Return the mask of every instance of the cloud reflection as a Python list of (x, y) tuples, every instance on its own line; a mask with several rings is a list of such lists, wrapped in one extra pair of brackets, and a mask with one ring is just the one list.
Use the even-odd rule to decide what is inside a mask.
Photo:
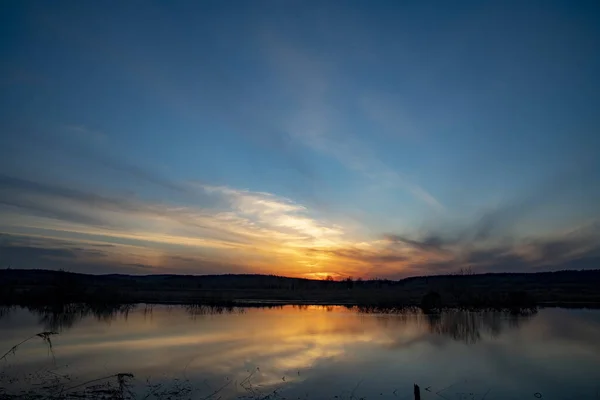
[[(76, 366), (78, 377), (84, 378), (115, 369), (132, 371), (138, 376), (154, 376), (164, 380), (184, 375), (208, 393), (203, 381), (215, 386), (228, 380), (240, 383), (251, 374), (253, 384), (265, 393), (279, 388), (291, 396), (306, 392), (339, 395), (362, 379), (366, 382), (361, 388), (369, 393), (383, 391), (390, 398), (395, 388), (409, 388), (414, 381), (423, 382), (439, 389), (465, 377), (495, 381), (512, 378), (519, 368), (511, 360), (520, 360), (527, 369), (537, 370), (538, 390), (548, 387), (549, 382), (544, 380), (547, 359), (578, 361), (583, 369), (599, 364), (596, 339), (600, 328), (591, 310), (591, 318), (564, 310), (543, 310), (531, 319), (496, 313), (449, 312), (436, 317), (418, 314), (364, 314), (342, 307), (327, 309), (323, 307), (276, 307), (265, 309), (232, 310), (233, 314), (221, 311), (190, 314), (184, 308), (163, 306), (139, 307), (126, 313), (120, 310), (111, 314), (75, 313), (79, 321), (73, 322), (61, 317), (28, 320), (29, 312), (16, 309), (5, 315), (13, 329), (9, 334), (3, 329), (6, 319), (0, 319), (0, 346), (6, 346), (18, 336), (35, 329), (36, 325), (63, 321), (64, 332), (55, 339), (55, 351), (58, 364)], [(46, 358), (43, 348), (33, 343), (17, 354), (10, 362), (33, 367)], [(222, 394), (234, 398), (241, 389), (237, 383)], [(330, 386), (320, 387), (323, 377), (331, 382)], [(31, 310), (42, 317), (50, 310)], [(552, 363), (555, 370), (564, 364)], [(560, 327), (569, 324), (568, 332)], [(458, 356), (464, 363), (455, 363)]]

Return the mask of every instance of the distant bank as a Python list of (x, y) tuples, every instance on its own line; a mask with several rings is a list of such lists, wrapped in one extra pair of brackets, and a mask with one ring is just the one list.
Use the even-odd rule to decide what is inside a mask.
[(351, 305), (374, 307), (400, 307), (419, 306), (432, 309), (444, 307), (493, 308), (529, 307), (536, 305), (582, 307), (600, 307), (600, 270), (565, 271), (533, 273), (509, 273), (454, 275), (442, 275), (406, 278), (398, 281), (384, 280), (359, 280), (329, 281), (262, 275), (152, 275), (143, 276), (123, 275), (89, 275), (62, 271), (6, 269), (0, 271), (0, 304), (45, 304), (75, 302), (114, 303), (158, 303), (239, 305), (248, 304), (296, 304)]

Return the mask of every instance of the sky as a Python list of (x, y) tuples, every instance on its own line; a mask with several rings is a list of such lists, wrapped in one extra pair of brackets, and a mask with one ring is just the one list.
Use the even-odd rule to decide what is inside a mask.
[(312, 278), (397, 278), (459, 272), (519, 272), (600, 268), (600, 3), (593, 1), (294, 1), (227, 1), (127, 2), (30, 1), (1, 3), (0, 21), (0, 268), (47, 268), (89, 273), (184, 274), (259, 273)]

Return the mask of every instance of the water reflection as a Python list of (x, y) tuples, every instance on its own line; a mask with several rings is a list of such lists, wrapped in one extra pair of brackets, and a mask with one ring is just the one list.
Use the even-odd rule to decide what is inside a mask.
[[(321, 310), (329, 313), (342, 310), (362, 314), (377, 315), (376, 321), (385, 327), (389, 327), (390, 323), (397, 325), (422, 324), (424, 320), (428, 327), (429, 332), (439, 335), (444, 335), (454, 340), (461, 341), (469, 344), (473, 344), (481, 340), (484, 334), (488, 334), (492, 337), (496, 337), (502, 333), (504, 329), (515, 329), (535, 315), (535, 313), (525, 313), (517, 315), (511, 313), (495, 312), (488, 311), (478, 312), (459, 310), (448, 310), (441, 313), (423, 313), (417, 308), (409, 308), (386, 313), (380, 310), (376, 313), (372, 310), (354, 307), (297, 305), (290, 308), (301, 311), (313, 310)], [(71, 328), (77, 323), (88, 317), (92, 317), (101, 322), (109, 323), (118, 318), (127, 320), (130, 312), (137, 309), (146, 318), (152, 318), (155, 306), (150, 304), (136, 305), (129, 304), (119, 305), (66, 304), (50, 306), (31, 306), (26, 309), (38, 318), (39, 324), (45, 331), (63, 332)], [(182, 310), (193, 319), (205, 316), (227, 314), (243, 314), (248, 308), (231, 306), (205, 305), (183, 305), (181, 306), (162, 306), (163, 310), (169, 311), (175, 309)], [(7, 316), (18, 307), (0, 307), (0, 319)], [(255, 307), (255, 309), (284, 309), (283, 305), (266, 305)]]
[[(57, 372), (69, 372), (79, 381), (120, 372), (132, 372), (142, 385), (147, 377), (152, 382), (190, 381), (190, 398), (205, 398), (221, 386), (228, 385), (218, 394), (224, 399), (249, 395), (247, 387), (264, 396), (276, 391), (286, 398), (350, 398), (353, 389), (355, 398), (400, 398), (410, 396), (414, 381), (433, 392), (423, 392), (423, 398), (453, 384), (443, 395), (450, 399), (456, 398), (455, 393), (480, 393), (479, 398), (490, 389), (485, 400), (504, 398), (532, 398), (533, 393), (542, 392), (546, 398), (566, 398), (558, 395), (576, 390), (580, 399), (596, 392), (593, 385), (600, 369), (600, 315), (597, 311), (548, 309), (534, 315), (518, 316), (494, 312), (482, 313), (456, 311), (427, 315), (418, 312), (370, 313), (353, 308), (312, 306), (263, 308), (155, 306), (143, 305), (114, 308), (74, 306), (64, 308), (0, 309), (0, 351), (34, 333), (51, 328), (63, 332), (54, 339)], [(38, 371), (44, 365), (53, 365), (42, 345), (31, 342), (8, 361), (10, 365)]]
[(1, 306), (0, 304), (0, 320), (3, 318), (8, 316), (12, 311), (16, 309), (16, 306)]
[(458, 310), (453, 311), (449, 311), (439, 314), (427, 314), (426, 317), (429, 324), (429, 328), (431, 332), (436, 334), (445, 335), (455, 340), (464, 342), (469, 344), (473, 344), (481, 340), (484, 334), (488, 334), (492, 337), (497, 337), (506, 329), (517, 329), (522, 324), (528, 321), (534, 314), (526, 314), (516, 315), (512, 313), (492, 312), (487, 311), (481, 312), (473, 312)]
[(43, 326), (45, 330), (62, 332), (73, 327), (73, 325), (87, 317), (92, 316), (98, 321), (108, 323), (118, 317), (122, 317), (127, 320), (129, 313), (136, 307), (133, 305), (99, 305), (77, 304), (63, 304), (65, 305), (42, 306), (37, 306), (27, 307), (30, 312), (39, 317), (39, 324)]

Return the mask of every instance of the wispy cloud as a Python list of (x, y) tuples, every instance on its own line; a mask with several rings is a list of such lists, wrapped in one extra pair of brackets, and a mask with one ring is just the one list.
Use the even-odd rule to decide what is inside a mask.
[(292, 201), (269, 193), (255, 192), (244, 190), (237, 190), (225, 187), (202, 186), (203, 189), (210, 193), (217, 193), (225, 197), (228, 202), (239, 212), (237, 217), (250, 218), (259, 225), (275, 229), (283, 233), (296, 234), (296, 240), (288, 243), (294, 246), (319, 246), (334, 245), (344, 233), (342, 228), (335, 225), (322, 223), (313, 218), (309, 217), (307, 208)]
[[(201, 183), (178, 182), (163, 178), (135, 165), (100, 157), (114, 168), (126, 172), (140, 181), (154, 183), (186, 194), (177, 201), (172, 199), (167, 203), (152, 201), (133, 195), (117, 195), (109, 191), (9, 175), (0, 175), (0, 230), (11, 234), (42, 235), (67, 241), (70, 246), (12, 244), (4, 253), (31, 265), (75, 265), (74, 260), (100, 272), (142, 265), (160, 270), (206, 273), (253, 271), (290, 275), (323, 276), (328, 274), (336, 276), (391, 277), (452, 272), (468, 265), (478, 272), (573, 268), (590, 268), (598, 259), (599, 239), (597, 231), (586, 229), (549, 236), (514, 236), (521, 221), (551, 204), (557, 191), (562, 196), (578, 192), (582, 172), (578, 169), (566, 173), (519, 199), (483, 213), (470, 225), (443, 231), (433, 230), (421, 236), (391, 233), (373, 238), (330, 220), (301, 203), (272, 193)], [(338, 159), (347, 166), (375, 180), (407, 184), (358, 141), (349, 140), (336, 145), (335, 134), (323, 133), (329, 122), (324, 117), (322, 123), (298, 120), (305, 128), (303, 142)], [(118, 246), (101, 250), (91, 248), (90, 241)], [(426, 200), (427, 194), (414, 185), (413, 190)], [(28, 251), (37, 255), (35, 260), (24, 256)]]
[[(24, 127), (19, 138), (22, 142), (19, 146), (15, 146), (5, 172), (21, 176), (29, 169), (33, 170), (28, 176), (38, 177), (40, 170), (33, 169), (29, 163), (25, 164), (22, 159), (25, 155), (34, 154), (44, 161), (48, 171), (56, 172), (57, 167), (69, 167), (74, 170), (63, 171), (61, 178), (72, 178), (82, 171), (91, 171), (97, 176), (114, 176), (117, 172), (121, 180), (133, 183), (137, 185), (144, 185), (167, 190), (173, 194), (185, 195), (189, 194), (186, 186), (166, 176), (157, 170), (156, 166), (139, 165), (118, 152), (118, 148), (105, 133), (87, 127), (83, 125), (61, 125), (55, 129), (39, 130), (31, 130)], [(105, 182), (95, 182), (97, 186)], [(57, 165), (48, 165), (53, 162)]]
[(366, 116), (376, 125), (380, 127), (383, 132), (391, 138), (398, 139), (407, 139), (414, 140), (419, 138), (423, 133), (416, 125), (407, 113), (403, 109), (399, 103), (386, 99), (381, 95), (373, 93), (369, 95), (366, 95), (360, 100), (362, 108)]
[(343, 242), (344, 231), (342, 227), (311, 217), (309, 210), (304, 206), (272, 194), (217, 186), (189, 185), (190, 192), (200, 191), (215, 197), (218, 207), (209, 208), (153, 203), (137, 198), (123, 198), (87, 192), (83, 190), (2, 175), (0, 179), (0, 215), (3, 221), (0, 228), (9, 233), (17, 233), (26, 229), (32, 232), (61, 232), (74, 242), (85, 236), (106, 243), (133, 244), (139, 248), (153, 249), (165, 255), (192, 254), (195, 260), (202, 260), (199, 272), (204, 271), (201, 265), (237, 265), (241, 259), (249, 265), (258, 266), (271, 273), (275, 272), (274, 268), (284, 267), (293, 268), (288, 274), (298, 274), (303, 265), (297, 263), (302, 248), (318, 247), (327, 248)]
[(197, 254), (192, 254), (185, 256), (176, 255), (138, 246), (114, 245), (84, 241), (58, 239), (39, 236), (6, 234), (0, 233), (0, 265), (21, 268), (65, 269), (75, 272), (99, 274), (113, 273), (144, 274), (167, 273), (165, 272), (196, 274), (245, 273), (250, 272), (249, 267), (242, 262), (233, 263), (207, 258)]
[(600, 231), (598, 221), (572, 230), (539, 236), (514, 238), (510, 237), (493, 237), (478, 234), (480, 230), (476, 224), (474, 228), (453, 236), (436, 233), (430, 233), (420, 238), (411, 238), (400, 235), (390, 234), (384, 235), (384, 239), (399, 253), (405, 254), (408, 248), (412, 253), (405, 266), (405, 273), (416, 275), (452, 273), (467, 267), (477, 273), (494, 272), (533, 272), (542, 270), (587, 269), (597, 268), (600, 261)]
[[(353, 236), (342, 226), (316, 217), (307, 207), (292, 200), (269, 193), (193, 183), (187, 185), (190, 192), (214, 197), (216, 206), (209, 207), (155, 203), (136, 198), (124, 198), (4, 175), (0, 177), (0, 230), (12, 235), (9, 240), (4, 238), (1, 262), (16, 266), (77, 267), (86, 272), (112, 272), (119, 270), (136, 273), (165, 271), (195, 273), (214, 273), (250, 271), (312, 277), (326, 276), (395, 277), (453, 272), (468, 266), (477, 272), (532, 271), (541, 269), (592, 268), (600, 261), (600, 231), (597, 223), (550, 236), (523, 238), (513, 242), (492, 235), (499, 231), (488, 223), (495, 218), (483, 218), (468, 229), (460, 229), (454, 234), (430, 233), (421, 237), (387, 234), (373, 240)], [(27, 237), (27, 241), (14, 239), (15, 235)], [(483, 225), (487, 234), (481, 235)]]
[(363, 141), (359, 140), (357, 136), (348, 131), (339, 132), (344, 129), (334, 125), (333, 118), (320, 115), (323, 111), (306, 110), (304, 114), (299, 115), (289, 123), (288, 130), (293, 137), (313, 149), (331, 156), (347, 168), (357, 172), (379, 184), (389, 187), (395, 187), (405, 190), (418, 199), (424, 202), (438, 212), (444, 211), (444, 206), (431, 194), (426, 190), (406, 177), (401, 173), (387, 166), (368, 147)]
[[(444, 211), (444, 206), (432, 194), (400, 172), (386, 165), (372, 148), (354, 132), (354, 128), (343, 122), (340, 111), (336, 112), (331, 104), (336, 100), (343, 107), (347, 107), (347, 101), (339, 100), (348, 97), (348, 93), (337, 93), (334, 85), (329, 84), (335, 68), (280, 39), (274, 39), (268, 35), (269, 39), (265, 41), (268, 55), (284, 86), (288, 87), (297, 106), (283, 123), (284, 130), (295, 140), (314, 150), (332, 157), (347, 168), (356, 172), (378, 183), (405, 190), (437, 211)], [(382, 115), (377, 115), (377, 125), (381, 124)], [(358, 98), (362, 98), (362, 93), (353, 93)], [(373, 115), (373, 106), (368, 112)], [(349, 116), (352, 111), (348, 109)]]

